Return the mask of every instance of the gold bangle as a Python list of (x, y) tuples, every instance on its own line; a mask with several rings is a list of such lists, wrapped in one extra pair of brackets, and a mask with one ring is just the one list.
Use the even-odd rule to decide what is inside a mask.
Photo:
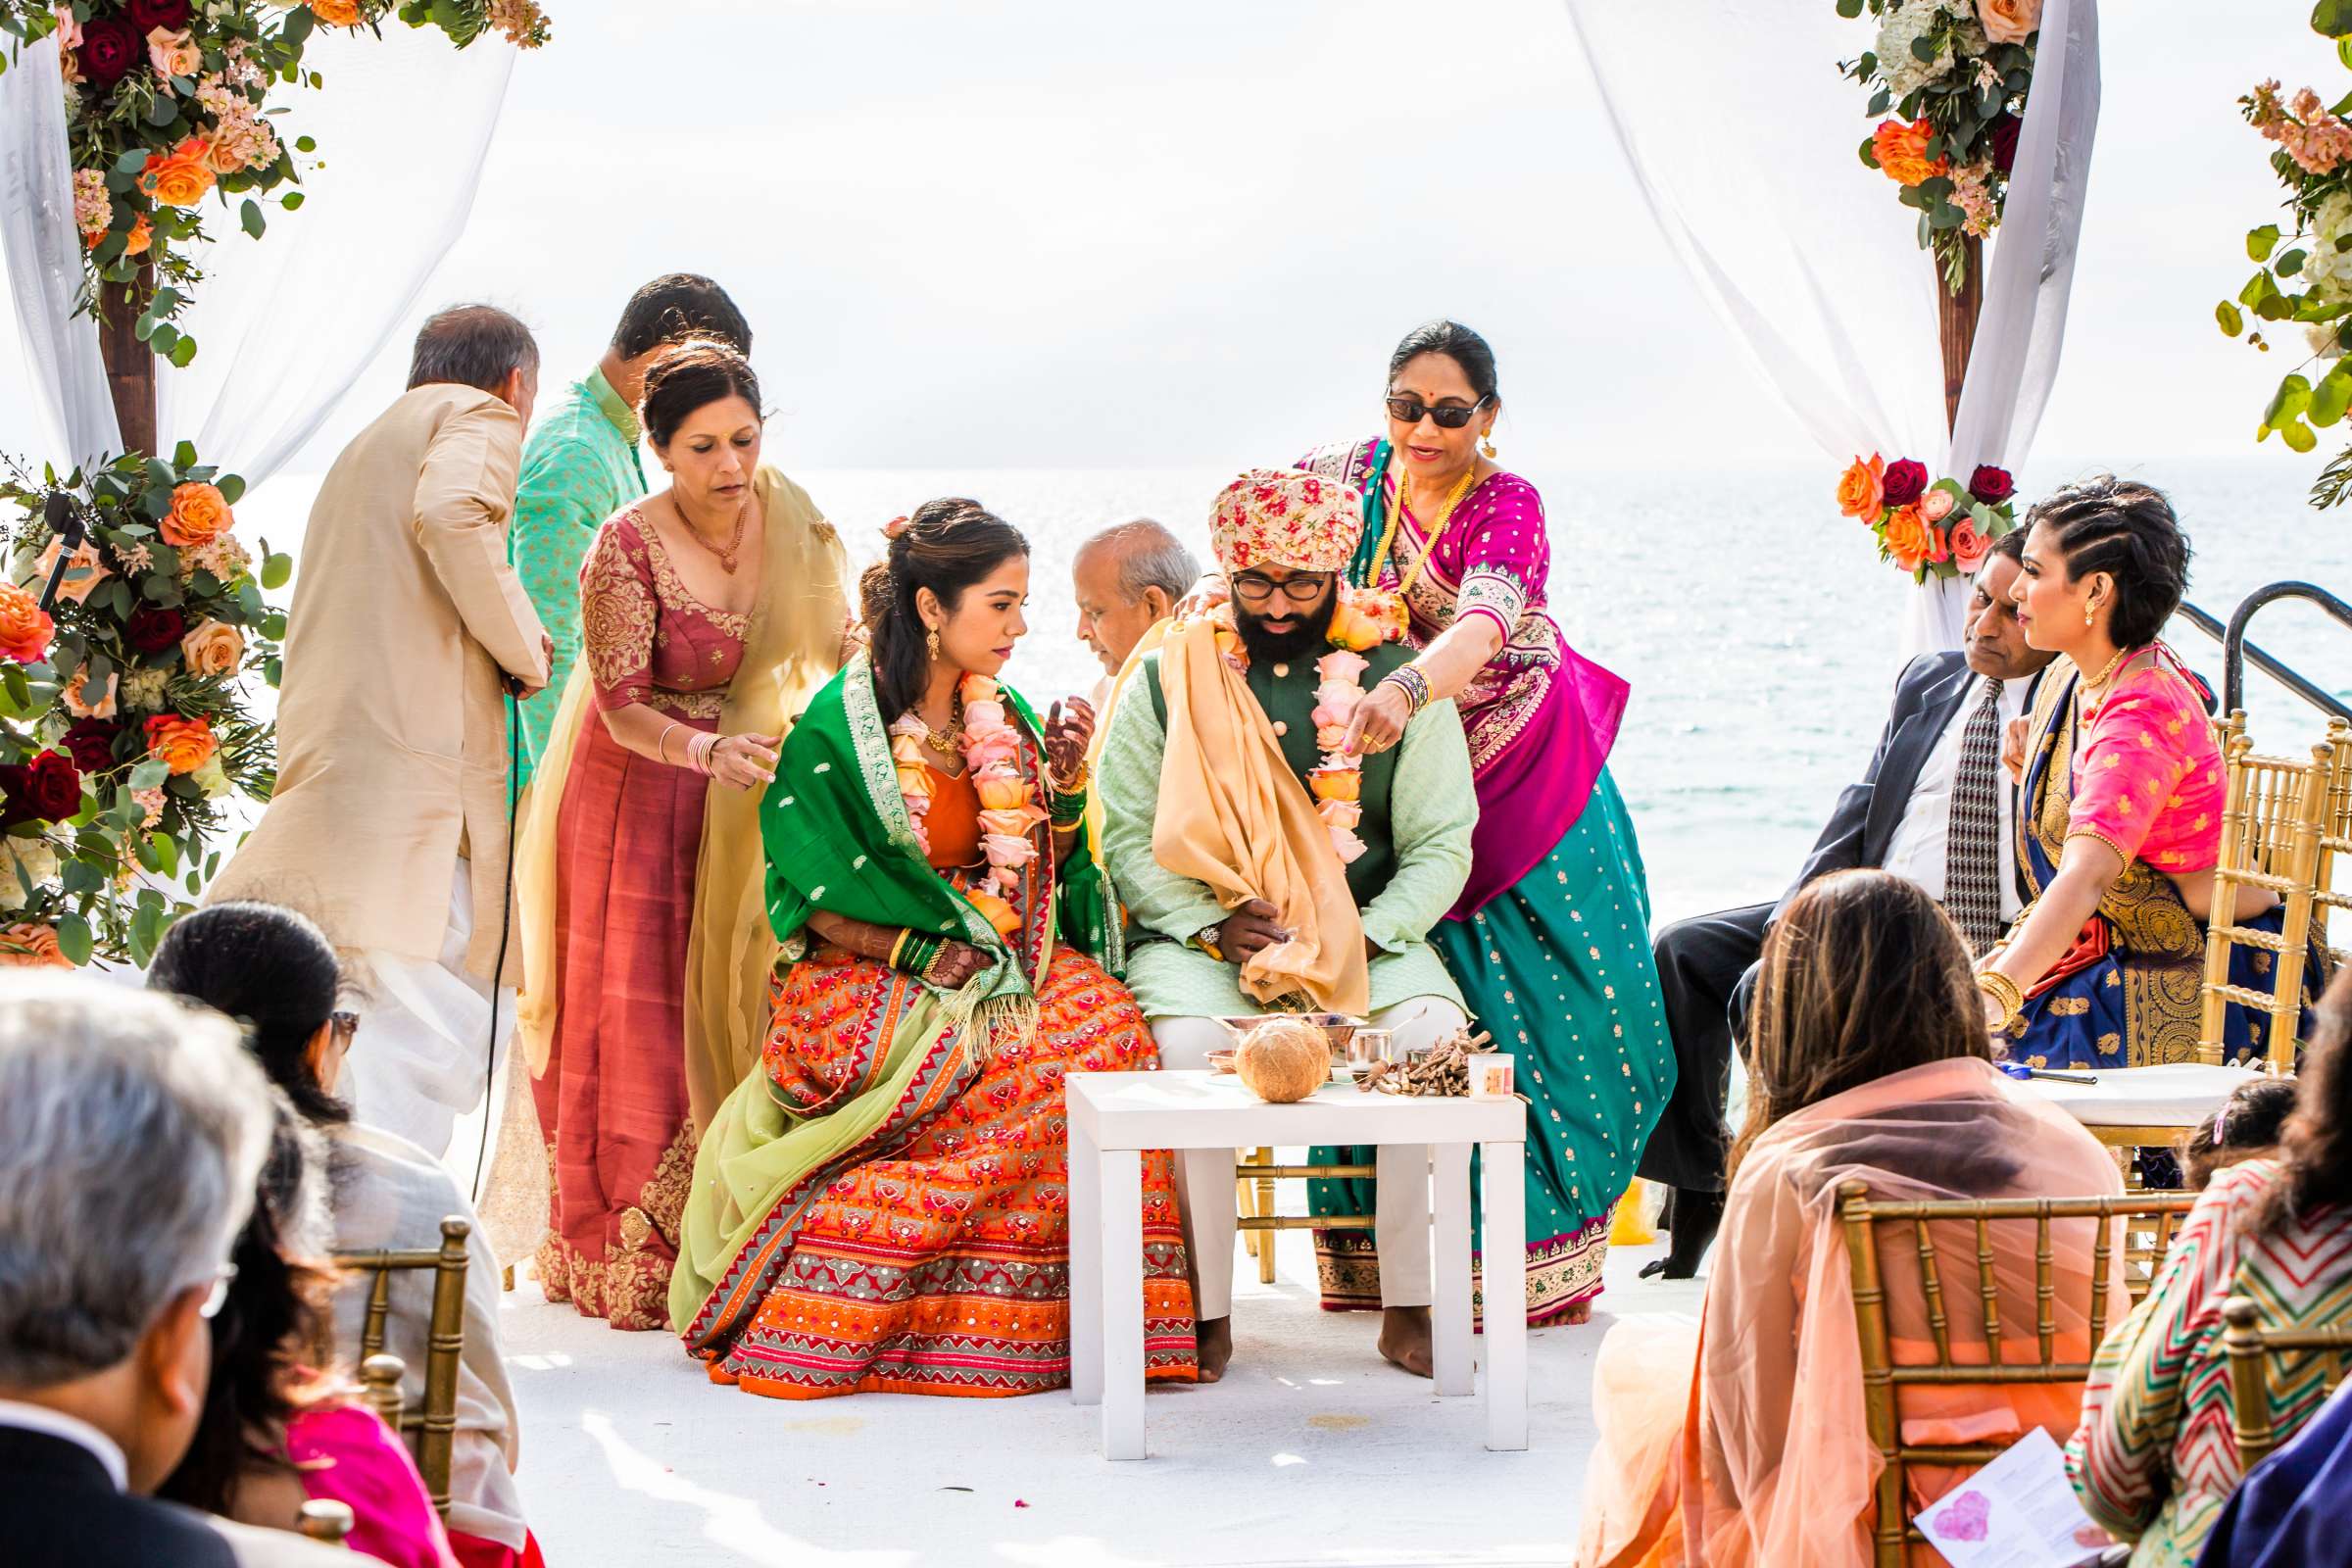
[(1979, 990), (1992, 999), (2004, 1014), (2000, 1032), (2013, 1038), (2023, 1035), (2025, 1024), (2023, 1009), (2025, 1000), (2022, 988), (2010, 977), (1996, 970), (1986, 969), (1978, 972), (1975, 978)]
[(910, 927), (903, 927), (890, 949), (885, 960), (886, 966), (894, 970), (898, 969), (901, 956), (908, 939), (912, 934)]

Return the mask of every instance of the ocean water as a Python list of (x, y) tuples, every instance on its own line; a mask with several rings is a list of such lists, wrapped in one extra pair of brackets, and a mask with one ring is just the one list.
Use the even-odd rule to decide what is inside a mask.
[[(1544, 493), (1552, 545), (1549, 602), (1571, 643), (1630, 680), (1634, 693), (1610, 765), (1638, 824), (1657, 920), (1776, 897), (1792, 877), (1841, 788), (1860, 775), (1881, 730), (1899, 664), (1907, 581), (1878, 560), (1866, 533), (1829, 501), (1835, 474), (1813, 464), (1758, 471), (1602, 473), (1533, 464), (1521, 468)], [(1034, 545), (1030, 628), (1007, 677), (1038, 705), (1092, 687), (1101, 668), (1077, 638), (1069, 561), (1092, 531), (1137, 515), (1154, 515), (1205, 550), (1205, 516), (1227, 472), (1215, 470), (794, 470), (864, 564), (880, 555), (879, 523), (936, 495), (973, 495), (1025, 531)], [(2225, 620), (2243, 595), (2271, 581), (2302, 577), (2352, 600), (2352, 513), (2314, 514), (2303, 502), (2306, 467), (2263, 453), (2242, 459), (2112, 461), (2104, 466), (2162, 486), (2173, 496), (2195, 549), (2190, 599)], [(2352, 700), (2352, 633), (2306, 605), (2278, 604), (2256, 618), (2252, 638), (2326, 688)], [(2266, 752), (2306, 748), (2325, 728), (2316, 711), (2250, 670), (2250, 730)], [(288, 475), (256, 492), (241, 521), (294, 549), (316, 479)], [(2179, 618), (2169, 634), (2187, 662), (2219, 686), (2219, 646)], [(2039, 463), (2022, 476), (2029, 497), (2102, 465)]]

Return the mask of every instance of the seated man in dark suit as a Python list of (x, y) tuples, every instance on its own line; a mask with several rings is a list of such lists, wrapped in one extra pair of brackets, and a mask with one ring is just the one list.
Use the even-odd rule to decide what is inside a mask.
[(1922, 655), (1903, 670), (1883, 735), (1863, 779), (1845, 790), (1792, 888), (1779, 901), (1701, 915), (1665, 927), (1653, 945), (1680, 1071), (1675, 1089), (1638, 1168), (1640, 1177), (1674, 1188), (1670, 1255), (1644, 1266), (1642, 1273), (1690, 1278), (1721, 1218), (1728, 1139), (1723, 1113), (1734, 1038), (1743, 1027), (1746, 998), (1766, 933), (1786, 900), (1820, 875), (1859, 866), (1906, 875), (1944, 904), (1977, 953), (1988, 947), (2015, 918), (2021, 904), (2011, 832), (2014, 787), (1999, 760), (2009, 721), (2025, 713), (2034, 681), (2052, 657), (2028, 648), (2008, 593), (2020, 568), (2024, 531), (1998, 538), (1975, 578), (1961, 651)]
[(34, 977), (18, 970), (0, 979), (0, 1559), (15, 1568), (328, 1568), (354, 1559), (290, 1533), (251, 1529), (142, 1496), (179, 1463), (204, 1405), (212, 1358), (210, 1316), (226, 1293), (229, 1250), (250, 1211), (273, 1118), (271, 1091), (229, 1021), (155, 996), (90, 979)]

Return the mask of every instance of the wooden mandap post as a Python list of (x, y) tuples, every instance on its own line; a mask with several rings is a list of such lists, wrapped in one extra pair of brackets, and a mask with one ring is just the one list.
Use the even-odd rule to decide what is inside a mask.
[(1938, 332), (1941, 351), (1948, 434), (1955, 424), (1983, 301), (1984, 245), (1981, 239), (1964, 236), (1965, 283), (1957, 295), (1944, 285), (1941, 261), (1930, 255), (1937, 272), (1936, 288)]
[(100, 284), (98, 327), (101, 352), (124, 451), (154, 455), (157, 436), (157, 372), (154, 352), (136, 335), (135, 324), (155, 290), (153, 265), (142, 265), (132, 285)]

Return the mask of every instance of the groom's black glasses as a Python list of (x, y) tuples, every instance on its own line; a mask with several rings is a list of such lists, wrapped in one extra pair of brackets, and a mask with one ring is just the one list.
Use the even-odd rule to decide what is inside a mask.
[(1262, 574), (1245, 571), (1231, 578), (1231, 587), (1235, 597), (1245, 603), (1258, 605), (1268, 603), (1278, 592), (1293, 604), (1305, 605), (1313, 603), (1329, 585), (1332, 579), (1329, 573), (1295, 574), (1278, 584)]
[(1460, 430), (1493, 400), (1491, 395), (1483, 397), (1474, 405), (1428, 405), (1415, 395), (1405, 394), (1388, 396), (1386, 403), (1390, 416), (1400, 422), (1416, 424), (1425, 416), (1432, 418), (1440, 428)]

